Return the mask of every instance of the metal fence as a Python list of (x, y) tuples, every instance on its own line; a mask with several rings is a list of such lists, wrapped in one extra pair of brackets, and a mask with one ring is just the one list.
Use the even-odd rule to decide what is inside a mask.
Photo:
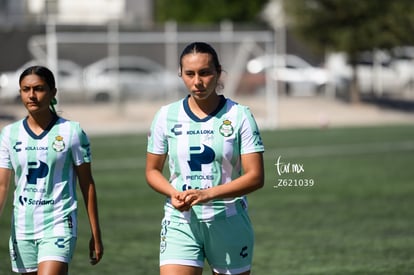
[[(226, 22), (220, 24), (217, 30), (207, 31), (179, 31), (175, 22), (166, 23), (164, 29), (156, 32), (140, 31), (123, 31), (116, 22), (109, 23), (105, 31), (57, 31), (57, 26), (53, 20), (49, 20), (45, 35), (34, 35), (29, 41), (29, 49), (34, 58), (38, 60), (46, 60), (48, 65), (52, 70), (57, 71), (59, 65), (58, 59), (68, 57), (85, 65), (101, 58), (108, 57), (116, 58), (123, 55), (136, 55), (145, 56), (157, 62), (173, 73), (177, 73), (179, 54), (186, 44), (196, 41), (204, 41), (213, 45), (219, 54), (225, 72), (224, 95), (236, 99), (242, 94), (252, 94), (252, 88), (248, 84), (243, 86), (245, 68), (248, 59), (260, 55), (274, 53), (276, 48), (274, 32), (267, 30), (234, 30), (232, 23)], [(263, 105), (266, 109), (266, 117), (261, 119), (268, 125), (273, 128), (277, 126), (277, 87), (270, 79), (270, 75), (266, 71), (261, 89), (264, 100)], [(167, 98), (172, 100), (183, 95), (170, 93)], [(122, 106), (122, 97), (118, 96), (115, 100)], [(240, 91), (240, 89), (247, 89), (247, 91)]]

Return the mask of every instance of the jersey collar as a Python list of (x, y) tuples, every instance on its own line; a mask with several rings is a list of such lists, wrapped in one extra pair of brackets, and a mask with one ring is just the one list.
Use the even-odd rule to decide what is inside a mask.
[(197, 122), (205, 122), (212, 118), (213, 117), (222, 109), (226, 102), (226, 98), (222, 95), (220, 95), (220, 102), (215, 110), (204, 118), (202, 118), (202, 119), (196, 116), (191, 110), (188, 102), (190, 95), (188, 95), (183, 101), (183, 106), (185, 111), (189, 117), (193, 120)]
[(23, 125), (28, 134), (34, 139), (42, 139), (45, 135), (49, 134), (48, 133), (55, 124), (56, 122), (59, 118), (56, 114), (52, 119), (48, 126), (46, 128), (40, 135), (36, 135), (30, 128), (28, 124), (28, 117), (26, 117), (23, 121)]

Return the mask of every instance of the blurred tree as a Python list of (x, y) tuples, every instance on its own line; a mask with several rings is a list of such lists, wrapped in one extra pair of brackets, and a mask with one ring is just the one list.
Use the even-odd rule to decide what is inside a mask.
[(190, 0), (155, 0), (155, 20), (158, 22), (164, 22), (170, 20), (174, 20), (180, 23), (216, 23), (225, 20), (229, 20), (235, 22), (250, 22), (257, 21), (259, 14), (268, 0), (257, 0), (253, 1), (249, 0)]
[(357, 81), (355, 70), (358, 54), (364, 51), (371, 51), (374, 49), (389, 49), (395, 46), (413, 44), (414, 40), (413, 32), (414, 30), (414, 2), (411, 0), (396, 0), (392, 1), (384, 0), (361, 0), (357, 1), (341, 0), (290, 0), (284, 2), (290, 26), (312, 46), (322, 52), (329, 51), (342, 51), (347, 53), (349, 60), (354, 72), (350, 93), (350, 99), (353, 103), (359, 101), (359, 92), (356, 85)]

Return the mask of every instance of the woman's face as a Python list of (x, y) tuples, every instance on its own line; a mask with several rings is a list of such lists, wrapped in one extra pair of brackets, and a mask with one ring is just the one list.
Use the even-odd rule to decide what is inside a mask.
[(195, 99), (202, 100), (208, 98), (212, 95), (216, 95), (216, 89), (219, 78), (220, 77), (214, 65), (210, 54), (206, 53), (191, 53), (182, 57), (181, 64), (181, 76), (183, 80), (185, 85), (190, 93)]
[(52, 99), (56, 96), (56, 90), (52, 91), (43, 78), (42, 78), (35, 74), (31, 74), (26, 76), (21, 80), (20, 85), (20, 93), (21, 99), (24, 105), (29, 112), (30, 113), (35, 113), (48, 110)]

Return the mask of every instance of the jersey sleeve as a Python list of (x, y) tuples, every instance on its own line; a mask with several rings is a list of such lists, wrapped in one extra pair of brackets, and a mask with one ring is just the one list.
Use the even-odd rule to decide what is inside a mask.
[(150, 131), (148, 134), (147, 152), (155, 154), (166, 154), (168, 151), (168, 141), (165, 132), (167, 118), (166, 116), (167, 112), (166, 111), (166, 107), (162, 107), (155, 115), (151, 125)]
[(12, 169), (12, 165), (11, 160), (9, 149), (10, 148), (9, 143), (10, 141), (7, 132), (9, 131), (9, 127), (4, 127), (0, 134), (0, 168), (3, 168)]
[(76, 166), (78, 166), (84, 163), (90, 163), (91, 161), (91, 157), (90, 142), (88, 137), (81, 127), (80, 127), (79, 123), (73, 123), (74, 130), (72, 140), (72, 155), (73, 161)]
[(243, 119), (241, 124), (240, 133), (241, 142), (240, 147), (240, 153), (245, 154), (257, 152), (264, 152), (264, 147), (260, 132), (255, 119), (253, 115), (248, 107), (244, 106), (243, 109)]

